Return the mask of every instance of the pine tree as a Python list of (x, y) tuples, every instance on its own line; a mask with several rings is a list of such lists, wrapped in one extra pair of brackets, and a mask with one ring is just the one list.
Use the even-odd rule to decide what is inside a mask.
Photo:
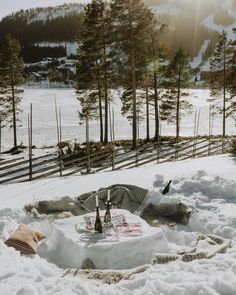
[[(229, 76), (228, 80), (227, 78), (228, 85), (227, 89), (230, 95), (229, 102), (230, 100), (230, 106), (231, 110), (236, 110), (236, 28), (232, 30), (235, 32), (235, 37), (231, 44), (231, 51), (230, 66), (228, 78)], [(232, 116), (233, 114), (235, 112), (232, 112)]]
[[(116, 66), (117, 70), (116, 75), (119, 82), (125, 89), (122, 97), (123, 103), (123, 111), (128, 113), (131, 109), (131, 115), (128, 116), (132, 119), (132, 142), (133, 149), (137, 147), (138, 116), (139, 110), (138, 105), (138, 97), (137, 88), (139, 83), (140, 69), (144, 67), (144, 59), (139, 59), (144, 53), (145, 42), (147, 34), (147, 29), (150, 23), (150, 10), (143, 4), (141, 0), (111, 0), (111, 7), (112, 30), (113, 40), (113, 61), (116, 62)], [(129, 101), (129, 108), (124, 104)]]
[(188, 93), (185, 89), (189, 87), (190, 82), (191, 78), (191, 68), (190, 61), (188, 55), (184, 52), (183, 48), (179, 48), (179, 49), (172, 57), (168, 65), (163, 67), (164, 74), (162, 83), (166, 90), (162, 96), (161, 114), (162, 120), (172, 121), (176, 121), (176, 142), (180, 141), (179, 140), (180, 126), (180, 120), (185, 111), (189, 111), (192, 105), (186, 100), (182, 98), (188, 95)]
[[(81, 42), (78, 53), (78, 62), (77, 73), (78, 79), (77, 90), (80, 94), (78, 98), (81, 99), (83, 90), (86, 96), (88, 91), (93, 92), (94, 102), (97, 106), (97, 109), (99, 113), (100, 127), (100, 142), (108, 142), (108, 106), (109, 100), (108, 96), (109, 92), (108, 85), (108, 67), (109, 69), (108, 54), (109, 49), (108, 46), (109, 16), (106, 2), (99, 0), (94, 0), (86, 6), (85, 13), (85, 19), (82, 33), (79, 42)], [(105, 118), (104, 127), (104, 133), (103, 130), (103, 101), (104, 103), (104, 120)]]
[(233, 57), (232, 54), (232, 46), (231, 42), (227, 37), (227, 32), (223, 31), (220, 35), (213, 54), (210, 60), (210, 76), (211, 98), (210, 100), (214, 106), (217, 113), (222, 114), (222, 133), (223, 139), (226, 135), (226, 118), (232, 115), (235, 111), (235, 102), (233, 101), (233, 97), (227, 94), (228, 90), (230, 93), (230, 87), (232, 90), (232, 82), (231, 73)]
[(151, 36), (151, 40), (152, 60), (153, 82), (153, 86), (154, 92), (153, 97), (152, 95), (154, 102), (154, 107), (155, 127), (155, 132), (154, 139), (158, 142), (160, 142), (160, 123), (159, 108), (158, 85), (157, 83), (159, 67), (159, 62), (157, 62), (159, 59), (161, 54), (159, 53), (163, 50), (160, 50), (160, 42), (159, 37), (164, 27), (163, 24), (158, 30), (157, 27), (157, 22), (153, 17), (152, 21)]
[(13, 127), (14, 148), (17, 148), (17, 129), (18, 115), (20, 111), (19, 107), (21, 100), (20, 94), (22, 94), (23, 90), (17, 87), (24, 82), (23, 73), (23, 68), (24, 66), (23, 59), (20, 57), (21, 49), (19, 41), (11, 37), (11, 35), (7, 35), (4, 40), (1, 47), (0, 52), (1, 53), (0, 58), (0, 100), (2, 101), (2, 105), (3, 109), (2, 114), (5, 114), (4, 117), (7, 120), (6, 124), (10, 124), (10, 127)]

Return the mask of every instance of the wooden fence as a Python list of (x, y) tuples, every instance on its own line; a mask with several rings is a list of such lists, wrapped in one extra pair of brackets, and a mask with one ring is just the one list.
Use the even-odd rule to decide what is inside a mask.
[(2, 160), (0, 163), (0, 184), (19, 181), (33, 180), (53, 176), (67, 176), (75, 174), (79, 174), (94, 173), (102, 171), (107, 171), (125, 169), (146, 165), (168, 162), (171, 161), (184, 160), (196, 157), (201, 157), (218, 154), (226, 153), (231, 141), (229, 139), (222, 141), (222, 138), (202, 139), (186, 140), (178, 144), (162, 143), (161, 146), (155, 143), (141, 144), (137, 150), (131, 150), (126, 151), (122, 148), (114, 148), (109, 151), (103, 151), (87, 155), (77, 156), (76, 154), (63, 156), (52, 154), (39, 157), (33, 157), (29, 159), (19, 158), (12, 160)]

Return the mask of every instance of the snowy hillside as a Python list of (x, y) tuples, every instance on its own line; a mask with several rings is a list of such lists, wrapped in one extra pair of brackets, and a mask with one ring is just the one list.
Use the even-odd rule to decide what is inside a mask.
[(29, 23), (34, 22), (41, 21), (45, 22), (51, 20), (61, 17), (68, 16), (76, 14), (79, 14), (84, 11), (84, 5), (83, 5), (79, 3), (72, 3), (68, 4), (65, 4), (53, 7), (39, 8), (32, 9), (26, 10), (22, 10), (12, 15), (12, 18), (16, 17), (21, 18), (26, 18), (28, 22)]
[[(215, 156), (208, 159), (198, 159), (181, 162), (169, 163), (151, 167), (138, 168), (119, 172), (101, 173), (85, 176), (75, 176), (64, 178), (56, 178), (25, 183), (5, 185), (1, 186), (0, 205), (0, 280), (1, 294), (5, 295), (22, 294), (26, 295), (50, 294), (87, 295), (104, 294), (119, 295), (144, 294), (155, 295), (159, 294), (168, 295), (178, 294), (205, 295), (220, 294), (235, 295), (236, 285), (236, 226), (235, 222), (236, 202), (236, 166), (234, 161), (226, 156)], [(191, 262), (185, 262), (177, 260), (166, 264), (158, 264), (151, 266), (144, 272), (133, 276), (115, 285), (97, 285), (93, 281), (69, 276), (62, 278), (63, 268), (59, 268), (60, 256), (54, 256), (54, 263), (49, 262), (49, 257), (52, 253), (49, 248), (44, 248), (46, 242), (49, 246), (73, 255), (73, 250), (64, 235), (58, 237), (51, 232), (52, 225), (47, 220), (41, 221), (35, 219), (23, 210), (24, 205), (37, 200), (55, 199), (65, 196), (76, 197), (83, 193), (115, 183), (124, 183), (138, 185), (149, 190), (147, 202), (165, 202), (172, 203), (180, 200), (193, 209), (188, 226), (178, 225), (171, 228), (163, 224), (160, 228), (167, 240), (166, 252), (173, 253), (192, 248), (196, 243), (198, 233), (214, 234), (231, 241), (231, 248), (227, 249), (226, 254), (218, 254), (210, 259), (195, 260)], [(43, 257), (39, 255), (28, 257), (8, 247), (3, 243), (16, 228), (19, 223), (26, 223), (42, 231), (48, 235), (47, 239), (39, 245), (39, 253), (44, 253)], [(160, 191), (169, 179), (174, 180), (170, 192), (167, 196), (160, 195)], [(122, 259), (122, 254), (115, 259)], [(75, 257), (81, 253), (75, 252)], [(146, 261), (147, 265), (151, 262)]]
[[(167, 36), (169, 33), (169, 37), (165, 37), (171, 46), (184, 46), (193, 58), (192, 65), (196, 67), (202, 64), (203, 58), (208, 58), (212, 50), (208, 51), (208, 47), (213, 48), (217, 38), (217, 34), (222, 32), (224, 29), (228, 34), (229, 38), (234, 39), (235, 37), (233, 30), (236, 26), (236, 12), (234, 4), (234, 0), (210, 0), (206, 1), (202, 0), (170, 0), (151, 0), (147, 2), (161, 21), (169, 25), (169, 31), (167, 28)], [(202, 70), (209, 70), (209, 63), (202, 66)], [(204, 56), (207, 51), (208, 56)]]
[[(203, 58), (206, 60), (210, 56), (217, 39), (217, 35), (224, 29), (228, 32), (230, 38), (235, 37), (231, 29), (236, 27), (236, 10), (234, 0), (210, 0), (206, 1), (202, 0), (145, 0), (144, 2), (153, 10), (157, 17), (159, 22), (169, 25), (168, 26), (162, 36), (163, 41), (167, 42), (172, 53), (182, 45), (194, 60), (192, 65), (199, 66), (202, 62)], [(29, 43), (42, 42), (56, 42), (51, 46), (55, 46), (58, 41), (66, 42), (71, 41), (75, 41), (75, 36), (80, 34), (81, 22), (76, 21), (75, 16), (83, 12), (84, 6), (78, 3), (72, 3), (54, 7), (30, 9), (25, 11), (22, 10), (3, 19), (0, 23), (0, 35), (8, 31), (22, 41), (26, 35)], [(64, 26), (68, 29), (61, 31), (61, 22), (55, 23), (54, 21), (62, 17), (71, 19), (64, 20)], [(22, 28), (21, 32), (17, 31), (19, 26)], [(204, 70), (208, 70), (208, 65), (205, 65)], [(58, 27), (61, 34), (57, 32)], [(42, 33), (37, 34), (38, 30)], [(32, 29), (33, 33), (29, 34)], [(48, 27), (44, 27), (47, 23)], [(42, 26), (40, 30), (38, 26)], [(26, 26), (24, 23), (26, 19)]]

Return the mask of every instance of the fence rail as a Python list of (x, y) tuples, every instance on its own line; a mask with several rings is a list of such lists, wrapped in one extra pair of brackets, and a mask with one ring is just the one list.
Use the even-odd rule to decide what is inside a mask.
[(51, 154), (33, 158), (31, 164), (30, 161), (23, 158), (17, 158), (14, 160), (0, 160), (0, 184), (18, 181), (20, 182), (29, 180), (33, 180), (53, 176), (67, 176), (75, 174), (96, 173), (102, 171), (107, 171), (125, 169), (141, 166), (153, 163), (154, 164), (162, 163), (172, 161), (185, 160), (196, 157), (200, 157), (225, 153), (230, 145), (230, 139), (222, 140), (221, 138), (215, 139), (205, 139), (191, 140), (184, 141), (178, 144), (170, 143), (158, 145), (157, 143), (149, 143), (140, 145), (137, 150), (129, 150), (127, 151), (123, 148), (116, 149), (114, 148), (96, 153), (94, 152), (88, 155), (65, 155), (61, 157), (59, 155)]

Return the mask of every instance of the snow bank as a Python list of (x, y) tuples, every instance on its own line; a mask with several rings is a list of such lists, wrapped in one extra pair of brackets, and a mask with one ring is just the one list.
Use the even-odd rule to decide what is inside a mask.
[[(83, 241), (79, 240), (79, 235), (75, 228), (75, 224), (83, 222), (83, 217), (79, 216), (57, 221), (51, 225), (51, 233), (48, 232), (48, 238), (40, 244), (39, 251), (39, 255), (56, 264), (63, 268), (80, 268), (83, 262), (86, 258), (90, 258), (98, 269), (127, 269), (150, 263), (156, 252), (166, 252), (168, 248), (167, 242), (160, 228), (154, 228), (150, 226), (138, 216), (132, 214), (125, 210), (120, 210), (116, 209), (111, 211), (112, 215), (118, 215), (123, 214), (127, 219), (127, 223), (141, 223), (141, 227), (143, 234), (139, 236), (119, 236), (119, 240), (113, 242), (93, 241)], [(41, 230), (45, 232), (44, 226), (41, 226)], [(104, 211), (100, 211), (101, 216), (104, 215)]]
[[(236, 289), (236, 166), (234, 161), (226, 156), (217, 156), (208, 158), (162, 164), (157, 166), (137, 168), (130, 170), (77, 177), (60, 178), (0, 186), (0, 286), (1, 294), (7, 295), (70, 294), (106, 294), (119, 295), (123, 294), (132, 295), (154, 294), (175, 295), (209, 295), (216, 294), (235, 295)], [(55, 246), (51, 236), (52, 226), (44, 221), (36, 221), (21, 208), (30, 201), (38, 199), (50, 199), (67, 195), (75, 197), (87, 191), (95, 190), (102, 186), (110, 185), (118, 182), (128, 183), (145, 187), (150, 190), (148, 202), (173, 202), (180, 200), (193, 209), (188, 226), (178, 225), (173, 228), (162, 226), (161, 228), (168, 242), (168, 248), (169, 254), (190, 249), (196, 245), (197, 237), (200, 232), (208, 234), (215, 234), (232, 241), (232, 247), (224, 254), (218, 254), (211, 259), (196, 260), (188, 263), (178, 260), (162, 265), (154, 265), (141, 274), (134, 275), (129, 279), (112, 286), (104, 285), (98, 287), (88, 281), (82, 280), (77, 277), (70, 277), (60, 278), (63, 269), (38, 256), (32, 257), (22, 256), (13, 249), (5, 246), (3, 242), (20, 222), (29, 223), (36, 228), (43, 229), (51, 241), (51, 245), (47, 245), (47, 255), (53, 258), (53, 250)], [(73, 251), (66, 241), (61, 232), (56, 240), (58, 246), (62, 240), (61, 246), (64, 253)], [(162, 196), (160, 192), (169, 179), (173, 179), (169, 195)], [(116, 260), (122, 254), (116, 253)], [(43, 243), (39, 247), (43, 249)]]

